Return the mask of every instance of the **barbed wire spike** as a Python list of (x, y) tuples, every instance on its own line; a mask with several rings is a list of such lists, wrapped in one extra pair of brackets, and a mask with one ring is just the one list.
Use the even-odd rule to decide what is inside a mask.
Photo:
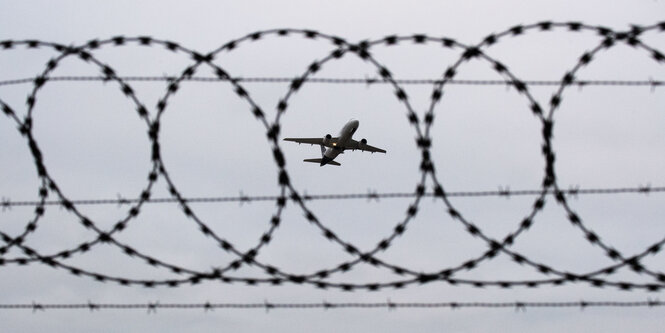
[(44, 312), (45, 310), (44, 306), (33, 301), (32, 304), (32, 312), (33, 314), (37, 312), (37, 311), (41, 311)]
[(0, 206), (2, 206), (2, 211), (4, 212), (7, 210), (11, 210), (12, 205), (10, 199), (3, 196), (0, 200)]
[(116, 193), (117, 200), (118, 204), (118, 207), (120, 207), (122, 206), (130, 203), (128, 199), (124, 198), (120, 193)]
[(365, 83), (366, 88), (370, 88), (370, 86), (379, 81), (376, 77), (370, 77), (370, 76), (366, 74), (365, 77)]
[(459, 304), (455, 302), (451, 302), (450, 304), (449, 302), (449, 306), (452, 312), (453, 311), (459, 309)]
[(163, 73), (162, 76), (163, 80), (170, 83), (171, 82), (175, 81), (176, 79), (176, 77), (168, 75), (167, 73)]
[(647, 303), (650, 308), (657, 306), (662, 305), (662, 304), (657, 297), (655, 300), (654, 300), (649, 297), (647, 299)]
[(270, 310), (274, 308), (274, 305), (270, 303), (269, 303), (267, 299), (264, 299), (264, 301), (265, 313), (268, 314)]
[(510, 199), (511, 194), (509, 185), (505, 187), (499, 186), (498, 189), (499, 196), (502, 196), (506, 198), (506, 199)]
[(89, 300), (88, 299), (87, 306), (90, 312), (92, 312), (96, 310), (99, 311), (99, 305), (93, 303)]
[(387, 298), (386, 304), (389, 312), (397, 310), (396, 309), (396, 304), (392, 302), (390, 298)]
[(209, 301), (206, 301), (203, 306), (204, 312), (204, 313), (208, 313), (210, 311), (214, 311), (214, 307), (212, 305)]
[(149, 302), (147, 304), (147, 313), (148, 315), (152, 313), (152, 314), (156, 314), (157, 313), (157, 309), (159, 306), (159, 301), (157, 301), (153, 303)]
[(368, 189), (367, 192), (367, 202), (369, 202), (373, 200), (377, 202), (380, 202), (379, 196), (376, 190)]
[(519, 311), (526, 313), (527, 311), (525, 303), (521, 302), (516, 302), (514, 303), (515, 307), (515, 312), (521, 312)]
[(568, 194), (574, 198), (574, 199), (578, 199), (578, 195), (580, 190), (580, 186), (578, 185), (570, 185), (568, 190)]
[(244, 202), (245, 203), (249, 203), (251, 200), (249, 196), (244, 195), (242, 189), (239, 193), (239, 206), (242, 206)]

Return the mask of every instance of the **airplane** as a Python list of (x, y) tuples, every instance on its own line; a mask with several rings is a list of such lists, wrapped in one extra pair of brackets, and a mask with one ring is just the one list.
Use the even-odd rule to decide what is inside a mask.
[(377, 152), (382, 153), (386, 153), (384, 149), (377, 148), (367, 144), (367, 140), (363, 138), (359, 141), (353, 140), (352, 137), (359, 125), (359, 120), (351, 119), (342, 129), (338, 137), (332, 137), (330, 133), (321, 138), (284, 138), (285, 141), (289, 141), (314, 145), (320, 145), (321, 148), (322, 158), (318, 159), (304, 159), (304, 162), (319, 163), (321, 167), (328, 164), (332, 165), (339, 166), (342, 165), (334, 160), (339, 154), (344, 153), (344, 150), (355, 150), (368, 151), (372, 153)]

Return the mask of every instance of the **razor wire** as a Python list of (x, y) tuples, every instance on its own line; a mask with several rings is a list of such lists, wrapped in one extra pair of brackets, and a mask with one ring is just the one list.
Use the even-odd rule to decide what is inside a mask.
[[(648, 268), (642, 261), (645, 257), (661, 253), (665, 238), (648, 246), (641, 252), (628, 255), (606, 242), (586, 224), (570, 205), (569, 198), (580, 193), (562, 189), (557, 182), (552, 134), (555, 112), (561, 105), (566, 88), (582, 85), (575, 75), (585, 66), (592, 62), (597, 54), (622, 43), (646, 53), (659, 64), (665, 63), (665, 56), (658, 50), (643, 43), (640, 38), (645, 32), (665, 32), (665, 22), (618, 32), (610, 29), (576, 22), (542, 22), (529, 25), (518, 25), (497, 34), (491, 34), (477, 44), (464, 44), (453, 39), (420, 35), (402, 36), (392, 35), (379, 40), (351, 43), (342, 38), (310, 30), (278, 29), (256, 32), (231, 41), (207, 53), (200, 53), (173, 42), (144, 36), (130, 37), (119, 36), (104, 40), (95, 39), (77, 47), (36, 40), (0, 40), (0, 52), (6, 52), (17, 47), (52, 49), (60, 54), (49, 60), (41, 74), (31, 79), (33, 87), (26, 100), (27, 110), (22, 120), (7, 102), (0, 100), (3, 112), (16, 123), (18, 130), (27, 142), (39, 177), (38, 201), (29, 203), (35, 207), (35, 213), (19, 235), (10, 235), (1, 230), (0, 266), (41, 263), (102, 282), (108, 281), (126, 285), (175, 287), (184, 284), (196, 284), (208, 280), (255, 285), (305, 284), (325, 289), (332, 288), (346, 291), (397, 288), (440, 281), (451, 285), (490, 286), (505, 288), (518, 286), (533, 287), (574, 283), (585, 283), (595, 287), (613, 287), (623, 290), (661, 291), (665, 286), (665, 274)], [(412, 199), (399, 223), (370, 250), (364, 251), (341, 237), (322, 222), (307, 204), (312, 197), (298, 191), (292, 185), (279, 142), (282, 117), (288, 109), (291, 100), (304, 84), (315, 81), (312, 77), (326, 65), (346, 55), (356, 56), (375, 68), (381, 82), (392, 87), (397, 100), (406, 110), (407, 120), (416, 134), (416, 144), (421, 153), (420, 178), (413, 192), (404, 196)], [(536, 198), (517, 228), (500, 239), (491, 238), (477, 224), (465, 217), (449, 200), (454, 193), (447, 191), (439, 179), (430, 151), (432, 144), (430, 133), (437, 106), (442, 99), (444, 86), (461, 82), (455, 80), (458, 69), (469, 60), (478, 60), (486, 63), (503, 78), (499, 83), (513, 88), (526, 99), (529, 110), (542, 124), (542, 150), (545, 166), (541, 189), (528, 192)], [(183, 81), (192, 80), (199, 66), (210, 66), (217, 80), (229, 82), (238, 98), (246, 102), (250, 112), (264, 128), (277, 168), (279, 194), (266, 199), (275, 202), (275, 212), (269, 219), (269, 227), (252, 247), (243, 251), (230, 240), (214, 232), (190, 205), (193, 200), (182, 195), (173, 181), (161, 156), (160, 133), (161, 118)], [(63, 60), (74, 57), (100, 69), (102, 81), (115, 82), (134, 107), (139, 119), (145, 123), (151, 147), (151, 164), (146, 183), (135, 200), (116, 201), (129, 207), (125, 216), (107, 231), (77, 208), (86, 202), (69, 199), (49, 173), (33, 133), (34, 109), (39, 91), (48, 83), (56, 80), (51, 74)], [(205, 237), (211, 239), (223, 250), (236, 258), (224, 267), (200, 271), (173, 264), (142, 252), (115, 238), (139, 215), (143, 205), (151, 201), (154, 184), (159, 178), (164, 180), (171, 197)], [(291, 36), (303, 37), (307, 40), (323, 40), (332, 44), (333, 50), (326, 57), (313, 61), (301, 75), (289, 80), (289, 87), (275, 108), (276, 116), (270, 121), (242, 83), (248, 82), (229, 73), (213, 61), (223, 53), (232, 52), (247, 43), (256, 43), (267, 38), (286, 38)], [(504, 65), (484, 51), (506, 38), (550, 30), (562, 30), (568, 33), (592, 33), (598, 35), (601, 42), (580, 56), (576, 65), (565, 73), (547, 107), (543, 107), (530, 93), (529, 86), (537, 83), (521, 80)], [(478, 257), (467, 259), (458, 264), (428, 272), (418, 271), (378, 259), (377, 254), (386, 250), (403, 235), (418, 213), (421, 198), (431, 195), (444, 205), (444, 212), (461, 224), (470, 235), (484, 242), (488, 249)], [(614, 261), (612, 265), (588, 272), (568, 272), (534, 260), (511, 249), (517, 238), (527, 232), (550, 196), (564, 209), (571, 224), (578, 229), (589, 243), (599, 248)], [(319, 229), (325, 239), (336, 245), (353, 259), (307, 274), (295, 274), (261, 261), (255, 258), (273, 238), (282, 221), (282, 213), (288, 200), (300, 208), (308, 221)], [(189, 57), (193, 62), (176, 77), (167, 78), (167, 89), (158, 102), (153, 116), (139, 99), (128, 82), (134, 79), (118, 76), (113, 68), (94, 57), (95, 50), (107, 47), (122, 47), (126, 45), (138, 45), (146, 47), (162, 47), (171, 52)], [(444, 48), (460, 52), (460, 58), (447, 68), (440, 78), (428, 83), (433, 86), (429, 107), (422, 118), (415, 112), (402, 85), (414, 83), (395, 79), (389, 69), (374, 58), (370, 51), (377, 46), (390, 47), (404, 42), (440, 45)], [(182, 277), (177, 279), (135, 279), (95, 272), (65, 263), (65, 259), (87, 251), (102, 243), (115, 246), (128, 256), (140, 259), (148, 265), (163, 268)], [(24, 243), (36, 231), (47, 206), (55, 202), (76, 217), (84, 228), (94, 232), (97, 236), (74, 247), (54, 253), (40, 253)], [(530, 267), (545, 277), (531, 280), (474, 280), (455, 277), (458, 272), (473, 270), (499, 254), (507, 255), (517, 264)], [(367, 264), (404, 277), (388, 282), (339, 283), (330, 281), (331, 277), (352, 270), (360, 264)], [(639, 283), (632, 281), (611, 281), (605, 278), (624, 268), (652, 278), (653, 283)], [(266, 274), (265, 278), (237, 277), (228, 274), (244, 266), (256, 267)], [(21, 250), (25, 256), (9, 258), (4, 257), (12, 247)], [(13, 206), (13, 201), (3, 200), (3, 209)], [(647, 82), (652, 88), (660, 85), (660, 80)], [(425, 184), (428, 179), (434, 184), (429, 192)], [(15, 81), (3, 81), (5, 85), (22, 83)], [(649, 192), (640, 186), (636, 192)], [(367, 198), (375, 198), (377, 194), (368, 193)], [(51, 195), (57, 196), (56, 200), (46, 200)], [(511, 194), (501, 189), (499, 195)]]

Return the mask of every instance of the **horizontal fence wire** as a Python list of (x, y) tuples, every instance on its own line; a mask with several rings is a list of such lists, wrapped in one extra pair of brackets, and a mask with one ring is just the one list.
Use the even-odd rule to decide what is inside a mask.
[[(647, 86), (655, 88), (665, 85), (665, 81), (649, 79), (650, 80), (574, 80), (570, 84), (578, 87), (591, 86)], [(182, 78), (181, 82), (226, 82), (230, 81), (252, 83), (291, 83), (295, 78), (279, 77), (236, 77), (230, 78), (208, 77), (195, 77)], [(302, 83), (343, 84), (390, 84), (390, 81), (376, 78), (308, 78)], [(463, 85), (478, 86), (489, 85), (514, 86), (515, 82), (504, 80), (451, 80), (445, 83), (452, 85)], [(107, 77), (101, 76), (51, 76), (44, 79), (49, 82), (74, 82), (107, 81)], [(126, 82), (136, 81), (155, 82), (170, 82), (176, 80), (176, 76), (120, 76), (119, 79)], [(438, 79), (395, 79), (394, 82), (404, 85), (425, 85), (440, 84), (446, 81)], [(36, 77), (6, 80), (0, 80), (0, 86), (6, 86), (33, 83)], [(557, 80), (527, 80), (523, 82), (530, 86), (558, 86), (562, 83)]]
[[(401, 198), (430, 197), (437, 197), (435, 192), (427, 192), (420, 194), (413, 192), (398, 192), (382, 193), (374, 191), (369, 191), (365, 193), (316, 194), (303, 194), (302, 198), (286, 197), (275, 195), (261, 195), (257, 196), (249, 195), (229, 196), (187, 197), (180, 200), (190, 203), (215, 203), (234, 202), (245, 203), (266, 201), (271, 202), (279, 199), (312, 201), (321, 200), (343, 200), (360, 199), (373, 200)], [(8, 198), (0, 198), (0, 206), (4, 209), (22, 206), (37, 206), (41, 205), (50, 206), (63, 206), (67, 204), (82, 205), (107, 205), (111, 204), (119, 206), (141, 202), (141, 198), (125, 198), (119, 196), (115, 199), (89, 199), (71, 200), (67, 202), (60, 200), (32, 201), (15, 201)], [(594, 188), (571, 188), (559, 192), (570, 196), (585, 195), (610, 195), (636, 193), (644, 194), (665, 192), (665, 186), (640, 186), (638, 187)], [(501, 188), (497, 190), (485, 191), (453, 191), (445, 193), (449, 197), (504, 197), (509, 198), (515, 196), (532, 196), (541, 194), (541, 190), (513, 190)], [(145, 203), (180, 203), (179, 199), (166, 197), (162, 198), (150, 198), (143, 201)], [(547, 194), (552, 195), (558, 193), (553, 190), (548, 190)]]
[(386, 309), (390, 310), (403, 309), (449, 309), (480, 308), (499, 309), (512, 308), (516, 310), (526, 311), (527, 308), (577, 308), (583, 310), (587, 308), (655, 308), (665, 306), (665, 302), (650, 299), (646, 301), (591, 301), (535, 302), (398, 302), (387, 301), (383, 302), (330, 302), (306, 303), (276, 303), (265, 301), (261, 303), (163, 303), (159, 302), (137, 303), (71, 303), (67, 304), (57, 303), (49, 304), (45, 303), (17, 304), (0, 304), (0, 310), (32, 310), (33, 312), (51, 310), (87, 310), (91, 311), (108, 310), (146, 310), (150, 313), (155, 313), (159, 310), (198, 310), (211, 311), (217, 309), (244, 310), (310, 310), (321, 309), (325, 310), (338, 309)]

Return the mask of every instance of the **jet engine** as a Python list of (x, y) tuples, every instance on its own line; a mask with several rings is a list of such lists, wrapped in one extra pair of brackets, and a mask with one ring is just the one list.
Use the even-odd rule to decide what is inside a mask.
[(367, 140), (364, 138), (360, 140), (358, 144), (358, 148), (361, 149), (365, 149), (367, 145)]
[(330, 142), (331, 142), (332, 136), (331, 134), (327, 134), (323, 139), (323, 143), (325, 146), (329, 146)]

